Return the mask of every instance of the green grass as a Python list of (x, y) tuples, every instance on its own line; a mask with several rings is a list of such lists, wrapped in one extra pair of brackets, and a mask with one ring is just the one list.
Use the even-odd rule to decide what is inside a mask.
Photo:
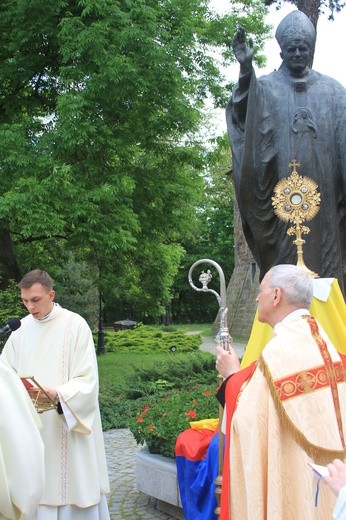
[[(165, 365), (171, 360), (174, 360), (177, 364), (181, 361), (189, 365), (189, 356), (193, 356), (193, 353), (172, 353), (138, 354), (132, 351), (127, 353), (116, 353), (112, 352), (98, 357), (100, 395), (107, 394), (111, 394), (115, 396), (123, 396), (126, 392), (132, 379), (135, 379), (138, 371), (150, 370), (152, 366), (156, 371), (158, 367)], [(201, 355), (210, 356), (210, 354), (201, 352)]]
[(131, 373), (135, 376), (137, 369), (145, 369), (150, 368), (153, 364), (158, 365), (167, 360), (168, 357), (173, 356), (180, 358), (186, 354), (170, 354), (166, 353), (162, 354), (138, 354), (132, 351), (133, 352), (124, 352), (116, 353), (112, 352), (98, 357), (100, 388), (100, 393), (111, 391), (113, 393), (118, 395), (124, 393), (128, 385), (128, 379), (131, 378)]
[[(218, 404), (214, 394), (219, 383), (215, 366), (215, 355), (199, 349), (203, 337), (214, 337), (211, 324), (180, 324), (171, 326), (139, 326), (134, 330), (122, 332), (115, 332), (108, 328), (105, 335), (106, 345), (106, 354), (98, 357), (100, 388), (99, 399), (103, 430), (114, 428), (130, 428), (137, 442), (141, 443), (145, 442), (152, 448), (158, 448), (163, 455), (173, 457), (176, 438), (190, 423), (186, 413), (196, 412), (197, 421), (203, 418), (218, 417)], [(177, 346), (173, 352), (171, 345)]]

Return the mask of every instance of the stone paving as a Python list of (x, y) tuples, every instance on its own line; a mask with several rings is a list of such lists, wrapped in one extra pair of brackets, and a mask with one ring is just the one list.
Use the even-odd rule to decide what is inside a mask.
[[(163, 503), (138, 491), (135, 486), (135, 452), (141, 448), (136, 442), (131, 433), (128, 429), (118, 429), (104, 432), (104, 436), (111, 491), (108, 496), (108, 501), (111, 520), (170, 520), (184, 517), (176, 512), (170, 514), (168, 505), (167, 510), (164, 510)], [(215, 342), (210, 338), (204, 338), (201, 348), (203, 350), (215, 353)], [(233, 345), (239, 357), (244, 353), (244, 345), (240, 344)]]
[(126, 429), (104, 431), (104, 436), (109, 475), (111, 493), (107, 496), (111, 520), (170, 520), (176, 518), (158, 508), (159, 504), (157, 500), (142, 493), (136, 490), (135, 483), (135, 453), (140, 447), (136, 443), (130, 431)]

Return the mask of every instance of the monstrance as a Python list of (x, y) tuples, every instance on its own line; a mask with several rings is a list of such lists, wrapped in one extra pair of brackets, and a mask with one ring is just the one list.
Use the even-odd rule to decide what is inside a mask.
[(301, 225), (306, 221), (312, 220), (319, 211), (320, 199), (320, 193), (317, 192), (318, 185), (310, 178), (300, 176), (295, 168), (301, 166), (295, 159), (288, 165), (292, 170), (291, 175), (287, 178), (281, 179), (274, 188), (274, 195), (272, 198), (272, 205), (275, 213), (282, 221), (294, 223), (287, 231), (287, 235), (295, 235), (296, 239), (292, 242), (297, 246), (297, 265), (308, 271), (313, 278), (319, 278), (317, 274), (307, 268), (303, 259), (303, 245), (305, 241), (302, 237), (303, 234), (308, 234), (310, 230), (308, 226)]

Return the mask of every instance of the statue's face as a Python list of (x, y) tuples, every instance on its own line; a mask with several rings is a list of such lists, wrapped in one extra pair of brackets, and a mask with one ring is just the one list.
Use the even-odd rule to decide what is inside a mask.
[(312, 50), (310, 46), (306, 41), (300, 39), (296, 39), (289, 42), (282, 50), (280, 55), (283, 61), (283, 62), (293, 75), (298, 75), (304, 72), (304, 71), (309, 65), (311, 61), (312, 55)]

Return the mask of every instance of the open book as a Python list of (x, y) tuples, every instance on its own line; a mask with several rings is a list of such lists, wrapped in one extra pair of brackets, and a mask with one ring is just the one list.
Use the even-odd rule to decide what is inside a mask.
[(41, 386), (35, 379), (33, 376), (29, 376), (25, 377), (20, 377), (25, 387), (28, 392), (37, 412), (40, 413), (51, 410), (56, 410), (57, 406), (53, 399), (49, 395)]

